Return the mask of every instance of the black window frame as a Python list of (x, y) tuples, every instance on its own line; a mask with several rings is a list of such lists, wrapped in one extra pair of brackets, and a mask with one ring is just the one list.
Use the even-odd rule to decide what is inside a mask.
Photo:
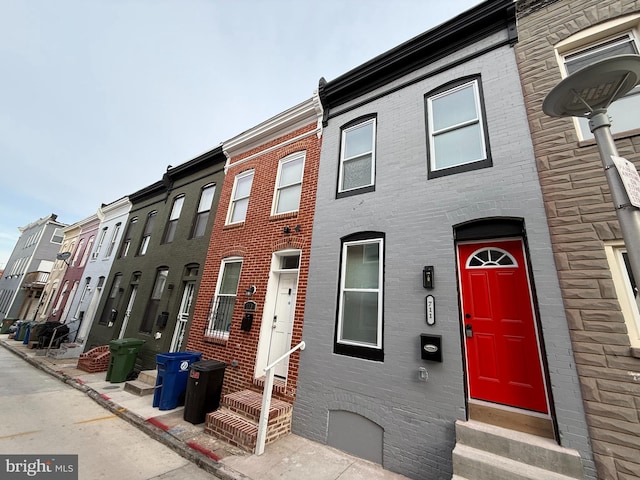
[[(384, 347), (385, 313), (384, 307), (385, 291), (386, 234), (384, 232), (372, 231), (365, 231), (351, 234), (341, 238), (341, 242), (339, 255), (338, 278), (338, 284), (335, 322), (334, 331), (334, 353), (347, 356), (380, 362), (384, 362)], [(382, 283), (379, 288), (382, 290), (381, 295), (381, 301), (379, 305), (381, 326), (380, 335), (380, 348), (367, 346), (353, 345), (339, 342), (339, 330), (341, 309), (342, 283), (342, 277), (345, 272), (343, 269), (343, 256), (345, 245), (352, 242), (367, 241), (382, 240), (382, 247), (379, 253), (379, 261), (381, 261), (382, 277)]]
[[(425, 126), (428, 180), (456, 174), (492, 167), (493, 165), (490, 144), (489, 133), (483, 87), (481, 75), (478, 74), (459, 78), (438, 87), (424, 94)], [(478, 91), (478, 102), (480, 110), (479, 117), (482, 123), (485, 149), (485, 158), (480, 160), (437, 170), (432, 170), (431, 160), (431, 142), (429, 110), (428, 102), (430, 98), (461, 86), (472, 82), (476, 82)]]
[[(377, 176), (377, 144), (378, 122), (378, 117), (377, 113), (371, 113), (351, 120), (340, 127), (340, 139), (338, 149), (338, 169), (336, 181), (336, 199), (375, 191)], [(372, 157), (373, 180), (372, 184), (348, 190), (341, 190), (341, 180), (344, 173), (343, 166), (343, 150), (344, 138), (346, 131), (360, 124), (363, 124), (370, 121), (373, 121)]]

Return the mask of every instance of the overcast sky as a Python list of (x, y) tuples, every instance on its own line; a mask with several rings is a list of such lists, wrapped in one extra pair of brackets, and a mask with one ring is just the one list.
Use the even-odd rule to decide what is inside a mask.
[(320, 2), (301, 0), (0, 0), (0, 148), (2, 191), (0, 206), (0, 268), (4, 268), (19, 236), (19, 228), (54, 212), (62, 223), (71, 224), (95, 214), (102, 203), (110, 203), (161, 179), (167, 165), (177, 166), (269, 118), (311, 97), (321, 76), (329, 80), (476, 5), (481, 0), (327, 0)]

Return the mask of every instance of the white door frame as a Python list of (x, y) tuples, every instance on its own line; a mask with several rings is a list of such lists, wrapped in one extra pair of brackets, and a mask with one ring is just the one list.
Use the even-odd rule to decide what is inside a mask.
[(189, 313), (193, 299), (195, 288), (195, 281), (185, 282), (185, 285), (174, 331), (169, 352), (177, 352), (181, 348), (187, 323), (189, 318)]
[(134, 284), (132, 288), (131, 294), (127, 305), (121, 328), (119, 334), (118, 339), (122, 339), (125, 335), (128, 324), (129, 318), (130, 320), (131, 311), (134, 305), (137, 293), (138, 285)]
[[(278, 289), (281, 274), (295, 274), (294, 288), (291, 296), (292, 308), (288, 334), (287, 335), (288, 347), (290, 347), (292, 332), (295, 316), (295, 311), (299, 278), (299, 268), (281, 268), (281, 261), (283, 257), (298, 256), (299, 259), (302, 251), (294, 249), (275, 252), (272, 256), (271, 270), (268, 281), (263, 312), (254, 374), (257, 379), (265, 375), (264, 368), (269, 364), (269, 353), (274, 323), (274, 316), (277, 305)], [(276, 374), (281, 377), (286, 377), (288, 368), (288, 361), (283, 360), (283, 365), (276, 369)]]

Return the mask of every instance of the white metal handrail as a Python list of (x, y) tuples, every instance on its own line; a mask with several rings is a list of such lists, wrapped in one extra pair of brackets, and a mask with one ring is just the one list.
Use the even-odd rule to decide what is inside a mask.
[(271, 363), (264, 369), (266, 376), (263, 391), (262, 403), (255, 450), (255, 455), (262, 455), (264, 452), (268, 422), (270, 405), (274, 379), (274, 367), (280, 362), (289, 356), (298, 349), (303, 350), (305, 349), (305, 342), (301, 341), (300, 343)]

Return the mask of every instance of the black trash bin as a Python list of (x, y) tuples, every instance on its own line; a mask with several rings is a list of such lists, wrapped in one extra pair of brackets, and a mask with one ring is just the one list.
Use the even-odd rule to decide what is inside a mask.
[(203, 360), (191, 364), (186, 393), (183, 419), (193, 424), (199, 424), (205, 421), (207, 413), (214, 411), (219, 408), (226, 363), (215, 360)]

